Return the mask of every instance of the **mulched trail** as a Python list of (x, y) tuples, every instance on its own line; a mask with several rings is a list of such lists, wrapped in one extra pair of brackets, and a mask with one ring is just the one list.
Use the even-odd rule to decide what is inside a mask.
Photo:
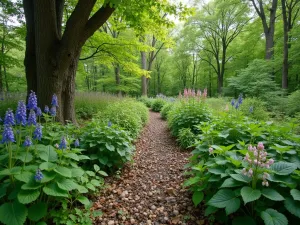
[(167, 127), (167, 123), (161, 119), (159, 113), (150, 112), (150, 121), (143, 131), (140, 138), (136, 144), (136, 151), (134, 163), (126, 166), (122, 171), (120, 178), (114, 177), (107, 180), (109, 186), (99, 197), (94, 204), (94, 209), (99, 209), (103, 211), (103, 215), (95, 220), (94, 224), (109, 225), (124, 225), (135, 224), (139, 225), (180, 224), (185, 224), (200, 225), (206, 223), (202, 218), (203, 210), (197, 209), (193, 206), (190, 192), (181, 186), (185, 178), (183, 175), (183, 167), (188, 161), (189, 153), (181, 150), (177, 145), (175, 140), (170, 134)]

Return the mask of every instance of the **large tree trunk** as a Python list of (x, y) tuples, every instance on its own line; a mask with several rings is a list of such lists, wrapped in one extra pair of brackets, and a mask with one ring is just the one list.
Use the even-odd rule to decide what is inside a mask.
[(120, 64), (116, 64), (114, 68), (115, 75), (115, 79), (118, 91), (118, 95), (121, 96), (122, 94), (121, 90), (119, 90), (119, 87), (121, 83), (120, 72)]
[[(147, 96), (147, 78), (146, 76), (142, 76), (141, 80), (142, 84), (142, 94), (143, 96)], [(141, 63), (142, 69), (147, 70), (147, 65), (146, 54), (145, 52), (141, 52)]]
[(47, 0), (43, 1), (27, 0), (23, 0), (27, 31), (26, 42), (26, 50), (24, 63), (26, 70), (26, 74), (28, 93), (32, 90), (37, 93), (39, 106), (42, 107), (51, 103), (52, 94), (57, 94), (59, 105), (57, 112), (57, 120), (64, 123), (67, 119), (76, 123), (74, 102), (75, 92), (75, 77), (80, 53), (83, 45), (90, 36), (101, 26), (105, 23), (114, 10), (109, 4), (103, 5), (91, 18), (90, 15), (96, 1), (92, 0), (79, 0), (73, 12), (66, 23), (63, 35), (62, 32), (62, 24), (64, 0)]

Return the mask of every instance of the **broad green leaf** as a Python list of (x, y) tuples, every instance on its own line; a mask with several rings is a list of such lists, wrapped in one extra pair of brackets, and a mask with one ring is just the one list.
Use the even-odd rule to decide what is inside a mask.
[(105, 171), (99, 170), (100, 171), (96, 171), (101, 175), (104, 176), (108, 176), (108, 175)]
[(77, 187), (78, 192), (81, 193), (88, 193), (88, 189), (83, 186), (79, 185)]
[(39, 197), (40, 193), (40, 191), (38, 190), (21, 190), (18, 194), (18, 196), (17, 196), (20, 203), (25, 204), (26, 204), (30, 203), (34, 201)]
[(55, 168), (56, 168), (57, 165), (53, 163), (49, 162), (44, 162), (40, 164), (39, 168), (42, 170), (49, 170), (47, 171), (52, 170)]
[(287, 219), (284, 215), (280, 213), (276, 210), (272, 209), (268, 209), (262, 212), (261, 213), (261, 217), (266, 225), (286, 225), (288, 224), (288, 220)]
[(57, 173), (53, 171), (42, 171), (42, 172), (44, 176), (43, 179), (39, 182), (43, 183), (46, 183), (52, 180), (56, 177)]
[(225, 173), (225, 169), (223, 168), (209, 168), (208, 171), (213, 174), (220, 175)]
[(243, 185), (243, 183), (236, 180), (232, 178), (227, 178), (223, 183), (220, 188), (223, 188), (236, 187)]
[(224, 208), (229, 204), (236, 198), (235, 194), (232, 190), (226, 189), (221, 189), (209, 200), (207, 204), (211, 206), (213, 206), (219, 208)]
[(89, 205), (90, 203), (89, 199), (84, 196), (79, 196), (78, 195), (77, 200), (83, 204), (84, 205)]
[(96, 164), (93, 165), (95, 171), (98, 172), (100, 169), (100, 167)]
[(276, 162), (278, 163), (274, 163), (271, 167), (271, 168), (276, 174), (281, 175), (288, 175), (292, 173), (293, 171), (297, 169), (297, 167), (294, 163), (282, 162)]
[(99, 181), (94, 179), (93, 179), (89, 182), (92, 184), (97, 187), (99, 187), (101, 185)]
[(228, 215), (237, 211), (240, 207), (240, 200), (239, 198), (235, 198), (234, 200), (233, 198), (225, 208), (226, 214)]
[(292, 189), (290, 192), (294, 199), (295, 200), (300, 201), (300, 191), (296, 189)]
[(57, 154), (53, 146), (47, 145), (49, 146), (38, 145), (37, 148), (38, 152), (39, 150), (38, 156), (43, 160), (47, 162), (56, 162), (58, 158)]
[(34, 176), (34, 174), (30, 172), (26, 171), (25, 171), (20, 174), (14, 176), (15, 179), (21, 181), (25, 182), (26, 183), (30, 181)]
[(190, 186), (201, 181), (203, 179), (201, 177), (198, 176), (190, 178), (184, 182), (184, 186)]
[(93, 191), (95, 191), (96, 190), (94, 185), (90, 184), (92, 183), (87, 183), (86, 186), (87, 188)]
[(254, 219), (252, 217), (248, 216), (243, 216), (245, 217), (237, 217), (233, 219), (232, 224), (233, 225), (256, 225), (256, 223)]
[(218, 208), (216, 207), (211, 206), (207, 206), (205, 210), (205, 216), (209, 216), (209, 215), (214, 213), (218, 211)]
[(23, 225), (25, 222), (27, 215), (28, 212), (26, 207), (22, 204), (19, 203), (15, 201), (16, 202), (10, 203), (4, 203), (4, 204), (0, 206), (0, 220), (3, 224), (10, 225)]
[(192, 200), (195, 206), (196, 206), (203, 200), (204, 196), (203, 192), (199, 191), (197, 191), (193, 193)]
[(77, 188), (78, 184), (76, 184), (73, 180), (64, 178), (60, 179), (57, 182), (58, 187), (64, 190), (69, 191), (73, 190)]
[(68, 168), (60, 166), (57, 167), (53, 170), (62, 176), (67, 177), (69, 178), (72, 177), (72, 171)]
[(84, 171), (80, 168), (72, 168), (71, 171), (72, 177), (81, 177), (84, 173)]
[(22, 161), (22, 162), (26, 162), (27, 163), (31, 161), (32, 161), (33, 157), (33, 156), (30, 152), (26, 153), (27, 152), (21, 152), (16, 158)]
[(296, 201), (290, 198), (286, 198), (285, 202), (284, 200), (284, 205), (287, 210), (292, 214), (298, 217), (299, 219), (300, 217), (300, 202), (298, 201)]
[(45, 216), (47, 215), (47, 204), (42, 202), (38, 202), (40, 203), (35, 204), (28, 208), (28, 218), (33, 221), (37, 221), (41, 219)]
[(21, 187), (22, 190), (35, 190), (40, 188), (43, 184), (42, 184), (38, 182), (36, 182), (34, 178), (30, 178), (32, 179), (27, 183), (23, 184)]
[(105, 146), (109, 151), (114, 151), (115, 149), (116, 148), (112, 145), (108, 143), (106, 143)]
[(242, 174), (230, 174), (231, 177), (236, 180), (239, 181), (246, 183), (249, 183), (252, 179), (249, 177)]
[(261, 194), (260, 190), (256, 189), (252, 189), (251, 187), (243, 187), (241, 190), (241, 195), (243, 199), (245, 205), (246, 204), (249, 202), (255, 201), (256, 200), (260, 198)]
[(51, 183), (44, 187), (43, 188), (44, 193), (50, 196), (61, 197), (68, 197), (68, 192), (58, 187), (56, 183)]
[(63, 155), (66, 156), (64, 157), (70, 158), (76, 161), (79, 161), (79, 158), (77, 154), (73, 153), (67, 153)]
[(6, 195), (7, 187), (7, 185), (3, 184), (1, 184), (0, 189), (0, 199), (4, 196)]
[(261, 192), (262, 195), (271, 200), (276, 201), (282, 201), (286, 199), (275, 190), (270, 188), (263, 188)]

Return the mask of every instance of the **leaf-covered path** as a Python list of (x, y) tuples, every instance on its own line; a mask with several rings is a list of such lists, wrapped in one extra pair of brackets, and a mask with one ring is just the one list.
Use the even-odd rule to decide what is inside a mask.
[(168, 131), (166, 122), (161, 119), (159, 114), (150, 112), (150, 120), (148, 124), (144, 129), (139, 140), (136, 144), (136, 153), (133, 165), (130, 165), (123, 169), (120, 178), (113, 178), (108, 181), (109, 187), (100, 196), (94, 204), (94, 209), (101, 209), (104, 214), (95, 220), (95, 224), (113, 225), (130, 224), (142, 224), (146, 225), (155, 224), (204, 224), (203, 220), (196, 219), (195, 216), (201, 217), (200, 212), (196, 212), (191, 201), (191, 197), (188, 191), (182, 187), (183, 179), (183, 168), (186, 163), (189, 156), (188, 152), (182, 152)]

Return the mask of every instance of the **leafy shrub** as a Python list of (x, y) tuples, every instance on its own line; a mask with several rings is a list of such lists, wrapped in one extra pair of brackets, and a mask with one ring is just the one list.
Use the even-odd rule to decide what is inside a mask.
[(294, 115), (296, 113), (300, 112), (300, 106), (299, 102), (300, 96), (300, 90), (296, 91), (290, 94), (287, 99), (287, 104), (286, 111), (288, 115)]
[(144, 104), (149, 108), (151, 108), (152, 104), (152, 102), (155, 100), (153, 98), (149, 98), (145, 96), (143, 96), (139, 98), (138, 101), (142, 102)]
[[(96, 191), (103, 186), (103, 178), (98, 174), (107, 175), (96, 166), (92, 171), (84, 170), (81, 166), (85, 161), (89, 161), (89, 157), (83, 154), (83, 150), (78, 148), (79, 142), (66, 133), (61, 136), (58, 145), (53, 146), (55, 138), (45, 139), (50, 144), (42, 144), (43, 132), (47, 131), (49, 137), (55, 125), (49, 126), (49, 122), (55, 118), (44, 114), (45, 118), (49, 120), (43, 127), (36, 122), (40, 119), (36, 117), (34, 111), (37, 105), (35, 94), (32, 92), (29, 98), (27, 107), (24, 102), (19, 102), (16, 116), (14, 116), (12, 111), (7, 111), (3, 126), (0, 126), (1, 135), (0, 154), (0, 191), (1, 195), (0, 204), (0, 221), (4, 224), (12, 225), (17, 224), (27, 224), (53, 222), (59, 224), (62, 217), (68, 215), (68, 218), (62, 223), (67, 224), (72, 220), (79, 220), (83, 219), (91, 224), (93, 215), (90, 210), (86, 210), (84, 215), (75, 215), (71, 212), (78, 211), (84, 206), (90, 209), (90, 201), (84, 196), (89, 190)], [(65, 213), (63, 216), (59, 211), (61, 207), (65, 209)], [(27, 117), (28, 112), (27, 108), (28, 107), (30, 111), (28, 119)], [(51, 216), (46, 212), (52, 212)], [(71, 219), (69, 215), (74, 215)]]
[(165, 104), (162, 108), (160, 112), (162, 119), (166, 120), (169, 112), (170, 112), (174, 105), (174, 103), (169, 103)]
[(147, 107), (142, 103), (134, 101), (130, 101), (129, 105), (131, 109), (136, 110), (134, 111), (138, 114), (142, 121), (143, 125), (144, 125), (148, 122), (149, 118), (149, 111)]
[(86, 149), (87, 153), (91, 160), (91, 165), (96, 163), (103, 169), (109, 171), (115, 171), (120, 168), (128, 161), (132, 159), (132, 155), (134, 150), (134, 146), (132, 144), (132, 139), (127, 132), (123, 130), (118, 126), (114, 124), (110, 125), (104, 124), (100, 124), (94, 121), (88, 125), (85, 133), (82, 138), (82, 147)]
[[(146, 107), (141, 107), (139, 103), (137, 106), (136, 102), (130, 101), (120, 101), (122, 102), (117, 102), (109, 105), (106, 109), (101, 112), (97, 114), (96, 118), (106, 124), (110, 122), (119, 126), (130, 133), (129, 134), (133, 139), (137, 138), (142, 128), (144, 123), (147, 121), (148, 115), (148, 111)], [(147, 113), (147, 117), (146, 119), (146, 115)]]
[(246, 115), (252, 118), (259, 120), (267, 120), (269, 117), (265, 107), (266, 104), (260, 100), (256, 98), (246, 98), (240, 106), (240, 110)]
[(194, 126), (200, 124), (200, 122), (205, 121), (209, 121), (210, 119), (210, 113), (207, 109), (206, 105), (202, 102), (199, 102), (191, 100), (187, 102), (183, 101), (175, 105), (173, 109), (169, 112), (168, 117), (168, 123), (171, 130), (172, 135), (177, 136), (178, 136), (179, 132), (180, 129), (185, 128), (190, 128), (193, 133), (195, 134), (199, 133), (199, 129), (198, 129)]
[(179, 143), (182, 148), (186, 149), (190, 147), (194, 144), (195, 140), (195, 135), (191, 130), (190, 128), (183, 128), (179, 130), (178, 139)]
[(160, 112), (162, 108), (166, 103), (166, 101), (161, 98), (156, 98), (152, 103), (151, 107), (152, 111), (156, 112)]
[(232, 224), (241, 224), (251, 221), (251, 224), (270, 224), (270, 218), (278, 218), (284, 225), (288, 224), (288, 219), (291, 224), (299, 224), (300, 213), (296, 209), (300, 203), (296, 193), (300, 193), (299, 188), (300, 172), (299, 174), (300, 163), (299, 155), (300, 145), (296, 143), (300, 141), (299, 136), (295, 135), (287, 124), (281, 126), (268, 122), (258, 122), (245, 118), (238, 110), (236, 113), (230, 112), (215, 117), (210, 121), (197, 126), (201, 131), (201, 135), (197, 136), (196, 147), (190, 160), (187, 173), (192, 176), (184, 184), (190, 187), (193, 192), (193, 201), (196, 206), (204, 200), (206, 206), (205, 215), (208, 216), (218, 213), (218, 218), (226, 218), (233, 213), (237, 213)]

